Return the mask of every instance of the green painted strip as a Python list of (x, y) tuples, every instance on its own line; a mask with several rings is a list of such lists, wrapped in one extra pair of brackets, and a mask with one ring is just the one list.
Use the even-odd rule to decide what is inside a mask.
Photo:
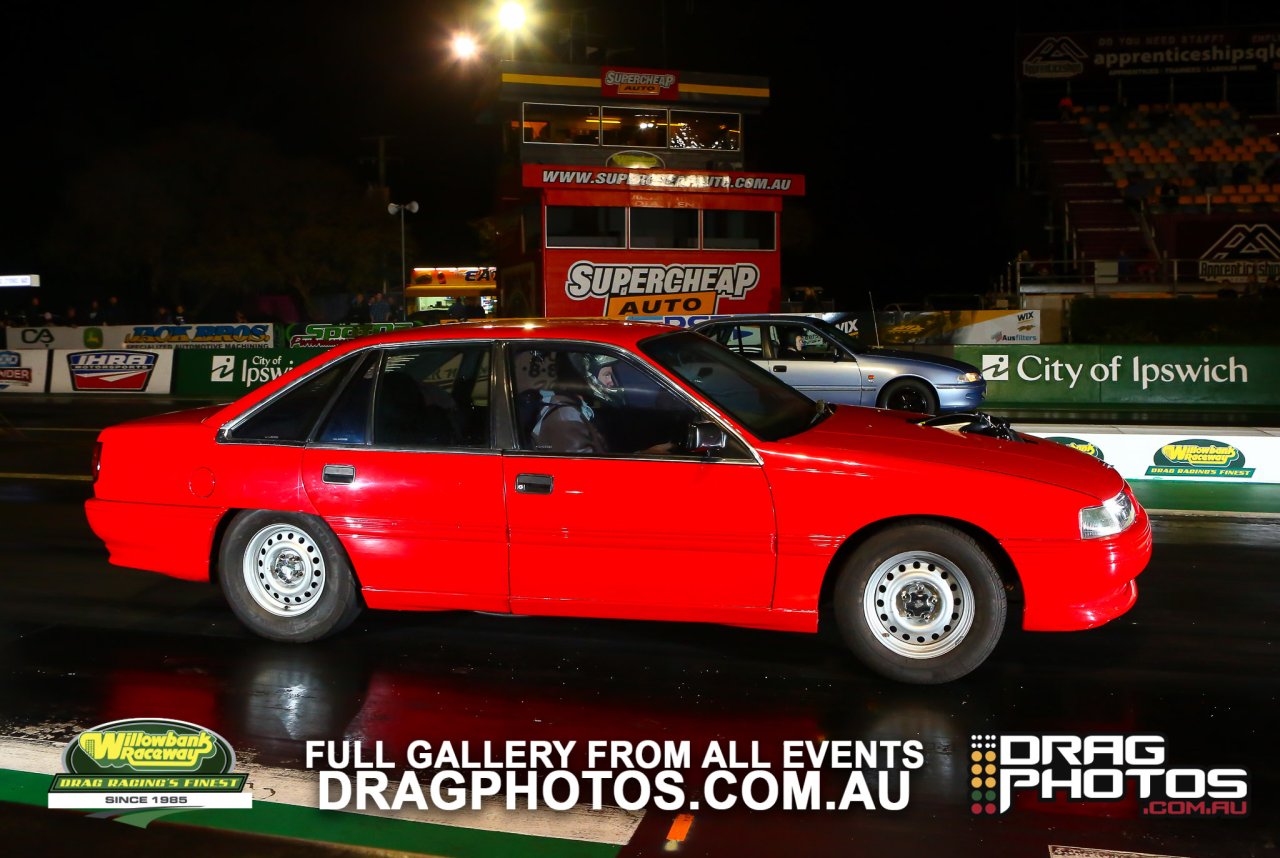
[(1134, 479), (1129, 482), (1140, 502), (1148, 509), (1157, 509), (1214, 512), (1280, 513), (1280, 484), (1246, 484), (1211, 482), (1196, 483), (1190, 480), (1146, 480)]
[[(621, 848), (613, 845), (414, 822), (340, 811), (327, 811), (270, 802), (256, 802), (251, 810), (208, 809), (181, 812), (167, 823), (263, 835), (427, 854), (447, 858), (614, 858)], [(50, 776), (0, 769), (0, 801), (46, 807)]]

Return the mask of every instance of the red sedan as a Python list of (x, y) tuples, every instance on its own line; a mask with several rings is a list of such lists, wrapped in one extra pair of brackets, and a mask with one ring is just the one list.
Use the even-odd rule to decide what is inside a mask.
[(232, 403), (125, 422), (100, 433), (88, 519), (116, 564), (219, 585), (236, 616), (256, 633), (275, 640), (308, 641), (338, 633), (363, 609), (452, 610), (704, 622), (797, 632), (833, 622), (853, 652), (873, 670), (902, 681), (938, 684), (965, 675), (984, 662), (1002, 633), (1010, 593), (1030, 630), (1075, 630), (1101, 625), (1130, 609), (1153, 543), (1148, 518), (1119, 474), (1091, 456), (971, 416), (951, 419), (815, 402), (703, 335), (640, 322), (530, 320), (409, 329), (344, 343)]

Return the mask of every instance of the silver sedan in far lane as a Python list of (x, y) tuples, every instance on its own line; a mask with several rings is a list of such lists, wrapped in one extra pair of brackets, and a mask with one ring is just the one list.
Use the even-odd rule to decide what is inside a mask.
[(929, 414), (941, 414), (977, 410), (985, 397), (986, 383), (977, 367), (955, 359), (914, 352), (867, 347), (821, 318), (784, 314), (718, 316), (693, 326), (693, 330), (746, 357), (811, 398), (835, 403), (886, 408)]

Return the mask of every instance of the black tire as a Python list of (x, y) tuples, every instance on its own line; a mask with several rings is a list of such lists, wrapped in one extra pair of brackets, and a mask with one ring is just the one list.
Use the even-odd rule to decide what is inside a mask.
[(1007, 609), (1006, 592), (993, 560), (977, 542), (958, 529), (935, 521), (900, 525), (872, 536), (849, 556), (841, 568), (834, 593), (834, 617), (844, 642), (867, 667), (891, 679), (912, 684), (938, 684), (958, 679), (979, 667), (994, 649), (1004, 629)]
[(933, 387), (923, 380), (906, 378), (893, 381), (887, 385), (881, 394), (879, 406), (883, 408), (935, 415), (938, 409), (938, 397)]
[(253, 632), (271, 640), (300, 643), (332, 636), (351, 624), (363, 608), (349, 560), (337, 538), (323, 521), (313, 516), (269, 511), (253, 511), (237, 514), (225, 534), (219, 553), (219, 582), (227, 602), (238, 619)]

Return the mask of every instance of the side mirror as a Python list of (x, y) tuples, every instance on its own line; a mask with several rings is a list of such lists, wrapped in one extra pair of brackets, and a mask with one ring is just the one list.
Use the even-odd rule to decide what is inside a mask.
[(689, 425), (685, 445), (688, 452), (704, 454), (709, 456), (723, 451), (727, 444), (727, 437), (725, 431), (719, 425), (709, 422), (697, 422)]

